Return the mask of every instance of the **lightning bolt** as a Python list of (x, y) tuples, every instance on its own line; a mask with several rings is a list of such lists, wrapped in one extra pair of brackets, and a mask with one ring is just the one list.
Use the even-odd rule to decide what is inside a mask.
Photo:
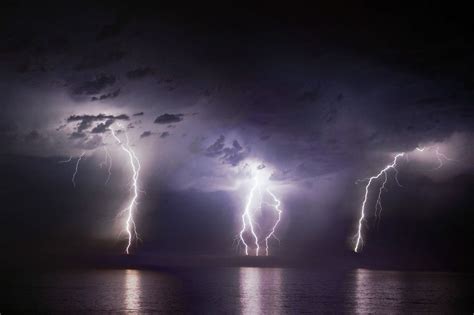
[(281, 202), (274, 193), (272, 193), (268, 187), (264, 191), (262, 187), (264, 185), (258, 176), (255, 176), (253, 180), (253, 184), (249, 192), (243, 214), (242, 215), (242, 227), (239, 234), (240, 242), (245, 246), (245, 255), (249, 255), (249, 244), (245, 241), (244, 234), (248, 229), (254, 241), (255, 249), (255, 255), (259, 256), (261, 247), (260, 246), (260, 241), (255, 227), (258, 226), (254, 219), (254, 213), (256, 209), (261, 209), (264, 202), (262, 190), (272, 197), (273, 203), (269, 204), (277, 214), (277, 218), (268, 234), (264, 237), (265, 247), (265, 255), (269, 256), (269, 241), (272, 237), (279, 241), (275, 234), (278, 226), (281, 220), (282, 211), (280, 208)]
[[(398, 171), (397, 167), (398, 159), (404, 156), (408, 159), (408, 153), (397, 153), (392, 162), (384, 167), (378, 174), (367, 179), (367, 183), (365, 187), (365, 192), (360, 212), (360, 217), (358, 223), (358, 228), (357, 233), (355, 236), (356, 240), (354, 248), (354, 252), (358, 252), (363, 242), (362, 232), (366, 209), (366, 205), (370, 188), (373, 182), (383, 176), (383, 180), (378, 192), (377, 199), (375, 205), (375, 215), (380, 221), (380, 217), (382, 210), (382, 195), (388, 180), (388, 176), (387, 172), (393, 169), (395, 173), (394, 177), (397, 184), (401, 186), (398, 180)], [(417, 147), (416, 151), (423, 152), (427, 150), (433, 150), (438, 161), (438, 166), (434, 169), (439, 169), (444, 166), (444, 161), (454, 161), (450, 158), (440, 152), (439, 146), (431, 146), (427, 147)]]
[(75, 170), (72, 176), (71, 180), (74, 187), (76, 187), (76, 184), (75, 179), (77, 175), (79, 167), (79, 165), (82, 159), (85, 154), (85, 151), (81, 153), (81, 154), (77, 159), (75, 166)]
[(103, 147), (105, 155), (104, 161), (99, 164), (100, 169), (101, 168), (105, 165), (108, 165), (108, 169), (107, 170), (108, 174), (105, 184), (109, 184), (108, 183), (112, 174), (112, 156), (111, 156), (109, 151), (106, 146)]
[(272, 227), (271, 231), (265, 238), (266, 252), (266, 256), (269, 256), (269, 247), (268, 242), (271, 237), (275, 237), (275, 232), (281, 220), (282, 211), (280, 208), (281, 202), (268, 188), (267, 190), (268, 194), (272, 197), (275, 203), (274, 208), (277, 213), (277, 219), (275, 223)]
[[(374, 180), (378, 179), (383, 175), (387, 178), (387, 172), (391, 169), (396, 170), (397, 163), (399, 158), (405, 155), (405, 153), (399, 153), (395, 155), (395, 156), (392, 162), (384, 167), (378, 174), (369, 178), (367, 183), (365, 187), (365, 192), (364, 197), (361, 208), (361, 213), (358, 225), (358, 230), (356, 236), (357, 238), (354, 250), (357, 253), (362, 242), (363, 242), (362, 235), (362, 230), (365, 217), (365, 210), (369, 192), (369, 189)], [(381, 205), (381, 192), (385, 186), (386, 180), (384, 180), (382, 187), (379, 191), (378, 199), (376, 204)]]
[(446, 161), (453, 161), (453, 159), (449, 158), (444, 154), (440, 152), (439, 151), (439, 146), (437, 146), (435, 150), (435, 153), (439, 163), (438, 167), (435, 169), (439, 169), (443, 167), (444, 166), (443, 159)]
[(376, 203), (375, 216), (380, 218), (381, 213), (383, 209), (382, 206), (381, 199), (382, 193), (385, 189), (385, 185), (386, 185), (388, 179), (387, 172), (384, 172), (384, 179), (381, 186), (380, 187), (377, 200)]
[(68, 163), (72, 161), (72, 156), (70, 156), (67, 160), (62, 160), (57, 162), (61, 164), (64, 163)]
[(444, 165), (443, 159), (445, 161), (453, 161), (455, 160), (448, 157), (444, 154), (440, 152), (440, 150), (439, 146), (430, 146), (428, 147), (417, 147), (416, 150), (420, 152), (424, 152), (426, 150), (431, 150), (434, 148), (435, 155), (438, 161), (438, 166), (434, 169), (436, 170), (442, 168)]
[[(85, 154), (85, 151), (83, 151), (76, 161), (74, 173), (73, 174), (71, 180), (74, 187), (76, 186), (76, 182), (75, 181), (78, 171), (80, 162)], [(62, 160), (57, 162), (61, 164), (71, 162), (73, 158), (71, 155), (67, 160)]]
[(249, 247), (244, 238), (243, 235), (247, 228), (246, 221), (247, 219), (250, 229), (251, 233), (255, 241), (256, 251), (256, 256), (258, 256), (260, 248), (257, 234), (255, 233), (252, 215), (251, 214), (251, 207), (255, 192), (259, 186), (259, 182), (257, 177), (254, 178), (254, 184), (251, 189), (248, 197), (244, 212), (242, 215), (242, 228), (240, 232), (240, 241), (244, 244), (245, 250), (245, 254), (249, 256)]
[(125, 249), (125, 253), (128, 254), (134, 237), (136, 240), (140, 239), (137, 232), (136, 227), (134, 219), (134, 211), (137, 206), (137, 201), (139, 193), (138, 182), (141, 166), (139, 161), (135, 153), (131, 148), (129, 144), (129, 139), (127, 133), (125, 133), (126, 139), (126, 144), (123, 143), (117, 136), (113, 128), (109, 127), (112, 135), (125, 153), (126, 153), (129, 159), (130, 167), (132, 171), (132, 178), (131, 187), (132, 195), (127, 207), (121, 212), (127, 213), (127, 216), (125, 226), (125, 230), (128, 236), (128, 243)]

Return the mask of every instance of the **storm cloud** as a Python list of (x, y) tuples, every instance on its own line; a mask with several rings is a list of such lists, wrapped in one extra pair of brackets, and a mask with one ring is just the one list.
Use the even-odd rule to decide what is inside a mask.
[(93, 79), (82, 83), (77, 86), (72, 90), (73, 94), (80, 95), (92, 95), (97, 94), (103, 91), (107, 87), (115, 84), (116, 80), (115, 76), (113, 75), (100, 74)]
[(91, 101), (103, 100), (113, 98), (115, 98), (120, 95), (121, 89), (118, 89), (114, 91), (113, 92), (101, 95), (99, 97), (95, 97), (95, 96), (91, 98)]
[(141, 67), (143, 68), (138, 68), (127, 72), (126, 75), (129, 80), (136, 80), (151, 76), (152, 76), (155, 74), (155, 70), (153, 68), (149, 67)]
[(78, 122), (77, 127), (77, 132), (81, 133), (82, 132), (90, 128), (94, 122), (103, 121), (107, 121), (100, 124), (93, 129), (92, 133), (99, 133), (104, 132), (106, 128), (108, 128), (111, 124), (117, 120), (129, 120), (129, 116), (124, 114), (118, 115), (117, 116), (111, 115), (102, 114), (94, 115), (89, 115), (72, 115), (67, 118), (68, 123), (74, 122)]
[(166, 113), (157, 117), (154, 122), (158, 124), (168, 124), (181, 122), (183, 120), (184, 114), (170, 114)]
[(247, 155), (247, 153), (237, 140), (233, 140), (231, 146), (226, 147), (225, 142), (225, 136), (221, 135), (215, 142), (206, 149), (205, 154), (206, 156), (215, 158), (218, 157), (223, 163), (228, 164), (235, 166), (245, 159)]
[(144, 131), (140, 136), (140, 138), (144, 138), (148, 137), (152, 135), (152, 132), (150, 131)]
[(106, 132), (111, 125), (115, 122), (115, 119), (109, 119), (104, 122), (106, 123), (100, 123), (95, 127), (91, 130), (91, 133), (102, 133)]
[[(361, 186), (354, 181), (372, 176), (398, 152), (409, 152), (421, 145), (436, 145), (453, 160), (442, 170), (434, 171), (437, 161), (429, 155), (423, 163), (413, 160), (400, 167), (400, 179), (405, 188), (388, 187), (386, 211), (396, 220), (403, 220), (404, 209), (413, 210), (407, 217), (418, 216), (441, 222), (447, 217), (455, 220), (449, 209), (437, 218), (429, 216), (431, 210), (415, 203), (425, 213), (417, 213), (407, 200), (401, 205), (390, 194), (437, 190), (437, 195), (458, 196), (460, 205), (455, 211), (462, 212), (470, 202), (442, 185), (459, 182), (459, 192), (469, 191), (474, 157), (471, 149), (474, 130), (472, 45), (464, 32), (468, 27), (442, 19), (437, 23), (425, 23), (425, 11), (404, 10), (394, 15), (356, 5), (328, 12), (323, 9), (294, 14), (286, 8), (271, 16), (278, 5), (254, 7), (250, 11), (234, 8), (216, 15), (200, 9), (201, 3), (172, 10), (133, 10), (135, 3), (116, 10), (106, 5), (92, 14), (90, 6), (80, 2), (38, 7), (36, 13), (13, 3), (2, 9), (0, 90), (2, 94), (0, 125), (1, 162), (16, 164), (12, 187), (23, 187), (22, 175), (27, 168), (31, 174), (46, 174), (52, 187), (70, 184), (72, 165), (61, 165), (60, 176), (53, 176), (60, 158), (80, 155), (83, 150), (87, 151), (83, 170), (91, 175), (80, 177), (86, 183), (69, 192), (68, 198), (52, 203), (50, 215), (39, 221), (44, 222), (66, 212), (70, 199), (78, 210), (68, 212), (68, 219), (58, 220), (58, 228), (82, 215), (80, 204), (87, 199), (87, 216), (78, 231), (89, 238), (116, 240), (116, 233), (105, 228), (124, 198), (122, 189), (129, 179), (120, 148), (107, 131), (113, 127), (121, 141), (128, 138), (142, 164), (142, 187), (149, 192), (141, 201), (136, 224), (150, 224), (143, 239), (166, 237), (156, 234), (176, 226), (175, 221), (200, 236), (200, 226), (187, 216), (202, 217), (210, 230), (223, 229), (231, 243), (253, 172), (268, 173), (270, 182), (281, 194), (287, 220), (281, 231), (282, 249), (290, 237), (318, 248), (319, 240), (339, 242), (344, 247), (359, 209)], [(114, 154), (114, 180), (104, 188), (104, 172), (96, 170), (103, 157), (102, 146)], [(213, 239), (204, 239), (201, 244), (227, 249)], [(37, 220), (36, 202), (27, 212)], [(102, 223), (90, 228), (91, 217)], [(177, 241), (169, 241), (170, 248), (179, 248)], [(38, 188), (31, 179), (28, 192)], [(104, 212), (102, 202), (114, 205)], [(163, 224), (162, 231), (148, 222)], [(95, 200), (84, 198), (93, 192)], [(158, 196), (152, 203), (148, 196)]]

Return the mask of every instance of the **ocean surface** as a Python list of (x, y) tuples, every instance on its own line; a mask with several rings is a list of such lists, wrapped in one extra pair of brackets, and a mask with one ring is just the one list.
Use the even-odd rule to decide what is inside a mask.
[(2, 275), (2, 290), (0, 300), (0, 314), (7, 314), (11, 311), (86, 313), (151, 313), (236, 314), (292, 314), (329, 312), (334, 313), (439, 313), (474, 314), (474, 275), (458, 273), (378, 271), (359, 269), (341, 272), (326, 272), (308, 269), (262, 268), (247, 268), (212, 268), (186, 269), (175, 271), (125, 270), (87, 270), (44, 272), (33, 275), (27, 273)]

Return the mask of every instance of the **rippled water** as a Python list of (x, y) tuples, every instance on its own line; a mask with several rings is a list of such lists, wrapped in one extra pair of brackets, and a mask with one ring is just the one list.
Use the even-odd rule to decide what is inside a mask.
[(296, 269), (264, 268), (216, 268), (212, 269), (192, 269), (176, 272), (165, 272), (130, 270), (116, 270), (66, 271), (46, 273), (35, 276), (11, 276), (9, 280), (2, 281), (2, 295), (0, 299), (0, 313), (11, 311), (76, 312), (170, 313), (231, 314), (272, 314), (333, 312), (342, 313), (417, 313), (421, 312), (438, 313), (472, 313), (474, 309), (474, 274), (374, 271), (359, 269), (349, 272), (338, 273)]

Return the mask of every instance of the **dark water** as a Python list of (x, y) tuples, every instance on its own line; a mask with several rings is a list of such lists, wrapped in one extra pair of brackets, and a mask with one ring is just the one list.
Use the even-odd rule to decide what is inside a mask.
[(263, 268), (216, 268), (212, 269), (191, 269), (173, 272), (166, 272), (131, 270), (101, 270), (49, 272), (34, 276), (11, 275), (2, 281), (2, 293), (0, 299), (0, 314), (6, 314), (10, 311), (76, 312), (147, 313), (164, 313), (237, 314), (282, 314), (334, 312), (341, 313), (455, 313), (473, 314), (474, 308), (474, 274), (408, 272), (357, 270), (339, 273), (297, 269)]

